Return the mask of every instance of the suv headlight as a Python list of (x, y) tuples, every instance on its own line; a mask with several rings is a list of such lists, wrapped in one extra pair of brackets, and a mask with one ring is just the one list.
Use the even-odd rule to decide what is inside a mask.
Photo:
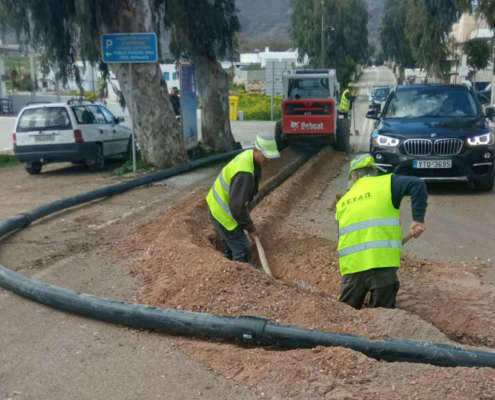
[(472, 146), (485, 145), (489, 145), (493, 144), (494, 140), (494, 137), (492, 133), (488, 133), (486, 134), (480, 135), (468, 138), (467, 140), (468, 144)]
[(377, 134), (373, 136), (373, 142), (375, 146), (388, 147), (396, 147), (400, 144), (400, 140), (399, 139), (386, 136), (378, 134)]

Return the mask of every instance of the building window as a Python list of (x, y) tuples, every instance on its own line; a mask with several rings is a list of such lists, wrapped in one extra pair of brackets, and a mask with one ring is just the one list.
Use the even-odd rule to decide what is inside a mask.
[(172, 80), (176, 80), (177, 79), (177, 75), (176, 72), (173, 72), (172, 76)]
[(166, 81), (169, 81), (170, 79), (170, 74), (169, 72), (165, 72), (164, 75)]

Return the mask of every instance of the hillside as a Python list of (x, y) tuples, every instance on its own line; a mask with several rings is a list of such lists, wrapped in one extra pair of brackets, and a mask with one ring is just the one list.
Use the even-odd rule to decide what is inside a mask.
[[(289, 32), (291, 13), (290, 0), (236, 0), (236, 5), (239, 11), (239, 17), (241, 25), (241, 33), (248, 38), (252, 40), (272, 39), (286, 42), (289, 38)], [(380, 27), (385, 0), (367, 0), (368, 5), (369, 19), (368, 27), (370, 36), (369, 41), (375, 44), (378, 40)]]

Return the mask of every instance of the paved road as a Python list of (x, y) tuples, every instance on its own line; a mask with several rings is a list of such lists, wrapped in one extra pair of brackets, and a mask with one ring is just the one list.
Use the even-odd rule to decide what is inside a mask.
[[(426, 224), (427, 231), (420, 239), (410, 241), (405, 248), (405, 254), (416, 257), (427, 258), (442, 261), (448, 261), (484, 263), (493, 266), (492, 270), (495, 271), (495, 218), (493, 207), (495, 200), (495, 194), (494, 190), (488, 193), (474, 192), (462, 184), (433, 184), (428, 186), (430, 196)], [(358, 84), (360, 89), (356, 105), (356, 125), (359, 129), (360, 135), (351, 137), (351, 144), (354, 152), (360, 153), (369, 151), (369, 137), (373, 129), (373, 120), (366, 119), (365, 115), (368, 108), (368, 91), (372, 86), (391, 85), (395, 84), (395, 79), (391, 71), (383, 66), (372, 69), (365, 69)], [(410, 222), (410, 202), (407, 198), (402, 205), (402, 223), (404, 232)], [(340, 177), (340, 181), (346, 178)]]
[[(395, 77), (390, 69), (381, 66), (380, 67), (365, 69), (358, 83), (359, 90), (357, 99), (354, 105), (354, 113), (351, 129), (354, 134), (351, 138), (351, 147), (354, 152), (365, 152), (369, 151), (369, 138), (374, 126), (375, 120), (366, 119), (365, 116), (368, 109), (368, 97), (373, 86), (392, 86), (396, 84)], [(360, 133), (356, 136), (356, 129)]]

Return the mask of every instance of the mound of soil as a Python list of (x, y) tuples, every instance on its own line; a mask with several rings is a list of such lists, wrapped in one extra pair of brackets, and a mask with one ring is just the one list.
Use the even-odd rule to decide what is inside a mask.
[[(357, 335), (370, 338), (404, 337), (450, 344), (448, 337), (428, 322), (407, 310), (419, 309), (418, 302), (410, 298), (424, 295), (420, 290), (426, 288), (433, 293), (442, 286), (442, 268), (432, 263), (406, 260), (403, 274), (405, 283), (399, 301), (405, 306), (396, 310), (366, 309), (358, 311), (336, 301), (340, 280), (334, 242), (289, 228), (285, 222), (291, 215), (303, 212), (337, 174), (346, 157), (329, 149), (312, 159), (278, 189), (261, 202), (252, 215), (276, 279), (271, 279), (257, 266), (259, 262), (255, 259), (253, 265), (233, 262), (224, 258), (214, 231), (208, 219), (204, 190), (199, 190), (170, 208), (157, 220), (140, 226), (131, 238), (119, 246), (117, 256), (133, 259), (132, 272), (142, 284), (139, 300), (148, 305), (234, 316), (254, 315), (303, 328)], [(495, 370), (484, 368), (443, 368), (419, 364), (380, 362), (348, 349), (319, 347), (315, 349), (283, 351), (180, 338), (178, 342), (185, 352), (226, 377), (258, 388), (268, 397), (275, 399), (395, 399), (399, 398), (436, 399), (440, 396), (456, 399), (495, 397)], [(442, 310), (433, 310), (436, 299), (423, 300), (423, 313), (436, 323)], [(443, 291), (437, 295), (444, 301), (450, 292)], [(455, 317), (453, 311), (442, 316), (447, 319)]]

